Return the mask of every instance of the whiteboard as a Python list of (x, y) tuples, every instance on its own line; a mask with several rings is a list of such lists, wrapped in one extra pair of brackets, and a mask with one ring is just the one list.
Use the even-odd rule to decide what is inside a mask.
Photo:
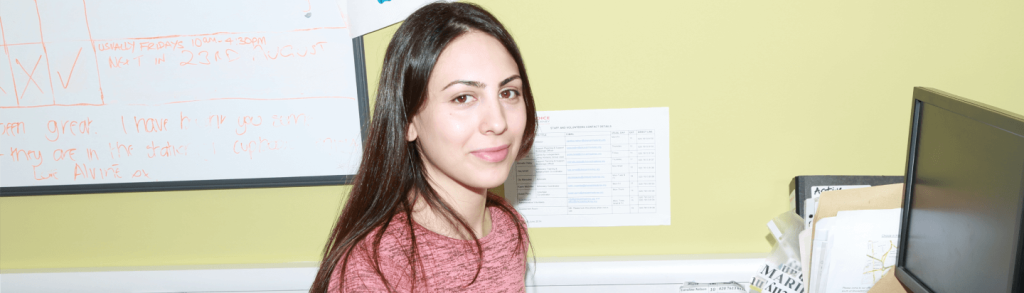
[(0, 196), (14, 195), (339, 184), (349, 180), (358, 168), (368, 110), (361, 40), (349, 38), (345, 1), (326, 0), (122, 1), (88, 0), (0, 0), (0, 29), (4, 41), (0, 65)]

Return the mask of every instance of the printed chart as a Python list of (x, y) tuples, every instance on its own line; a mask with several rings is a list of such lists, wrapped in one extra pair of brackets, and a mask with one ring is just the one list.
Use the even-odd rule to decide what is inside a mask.
[(526, 219), (531, 227), (629, 226), (634, 225), (670, 225), (668, 161), (668, 108), (650, 108), (645, 109), (584, 110), (539, 112), (539, 129), (531, 152), (515, 164), (504, 186), (506, 197)]

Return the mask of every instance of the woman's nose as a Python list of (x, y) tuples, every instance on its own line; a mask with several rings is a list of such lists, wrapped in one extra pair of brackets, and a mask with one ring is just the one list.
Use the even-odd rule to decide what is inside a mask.
[(480, 130), (482, 134), (492, 134), (499, 135), (503, 133), (507, 130), (508, 126), (503, 106), (496, 96), (487, 100), (487, 102), (480, 108), (482, 113), (480, 113), (481, 117)]

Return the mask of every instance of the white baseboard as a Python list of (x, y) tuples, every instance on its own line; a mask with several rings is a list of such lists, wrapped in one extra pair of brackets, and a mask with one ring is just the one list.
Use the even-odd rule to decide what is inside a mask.
[[(246, 292), (305, 292), (316, 275), (317, 264), (310, 262), (282, 264), (114, 268), (47, 270), (6, 270), (0, 274), (0, 290), (4, 293), (65, 292)], [(727, 255), (690, 255), (551, 258), (537, 258), (527, 277), (528, 291), (537, 293), (562, 292), (678, 292), (678, 284), (689, 282), (748, 282), (764, 260), (765, 254)]]

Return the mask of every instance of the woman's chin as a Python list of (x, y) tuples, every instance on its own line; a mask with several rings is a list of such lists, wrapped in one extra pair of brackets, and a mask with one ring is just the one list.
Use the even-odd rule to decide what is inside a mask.
[(473, 178), (472, 179), (461, 182), (465, 185), (469, 187), (481, 189), (487, 189), (494, 188), (500, 186), (505, 183), (508, 175), (508, 171), (490, 172), (482, 172), (484, 171), (473, 174)]

